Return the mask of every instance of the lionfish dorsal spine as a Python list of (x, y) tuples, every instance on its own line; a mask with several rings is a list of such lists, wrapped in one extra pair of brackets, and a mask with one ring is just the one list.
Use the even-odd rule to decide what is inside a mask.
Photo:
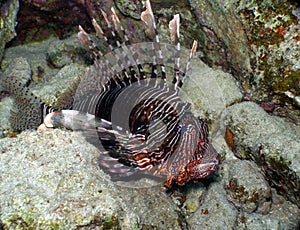
[(170, 34), (170, 38), (172, 43), (176, 48), (175, 47), (174, 58), (175, 58), (174, 63), (174, 75), (172, 83), (173, 83), (176, 90), (178, 87), (179, 78), (180, 60), (180, 32), (179, 34), (180, 28), (180, 19), (179, 14), (175, 14), (173, 18), (169, 23)]
[(184, 69), (184, 71), (182, 75), (182, 79), (179, 81), (179, 85), (177, 86), (181, 87), (182, 87), (182, 86), (184, 82), (187, 77), (187, 73), (189, 70), (191, 60), (195, 53), (197, 48), (197, 42), (198, 41), (194, 40), (192, 47), (190, 51), (188, 60)]
[[(114, 29), (115, 31), (112, 30), (111, 34), (116, 38), (117, 38), (116, 34), (117, 34), (124, 39), (121, 40), (123, 40), (122, 42), (117, 39), (116, 40), (116, 44), (120, 51), (121, 51), (122, 57), (122, 62), (118, 56), (115, 57), (118, 62), (121, 66), (120, 65), (121, 69), (126, 70), (127, 65), (128, 67), (130, 75), (130, 77), (127, 72), (128, 71), (123, 71), (124, 75), (123, 77), (129, 80), (137, 81), (144, 78), (144, 71), (142, 65), (135, 65), (138, 69), (139, 74), (139, 78), (136, 72), (133, 67), (129, 58), (129, 56), (133, 57), (134, 58), (135, 53), (132, 49), (128, 50), (130, 51), (130, 55), (128, 55), (128, 51), (125, 52), (123, 48), (122, 49), (122, 44), (126, 46), (130, 46), (130, 42), (128, 37), (122, 24), (113, 7), (111, 9), (111, 18), (114, 25)], [(107, 21), (107, 17), (106, 15), (106, 19)]]
[[(111, 15), (115, 30), (116, 31), (120, 34), (121, 33), (122, 33), (124, 37), (124, 41), (122, 42), (126, 45), (129, 45), (129, 39), (122, 24), (113, 7), (111, 9), (112, 15)], [(121, 45), (121, 43), (117, 41), (118, 43), (118, 47), (122, 46)]]
[(160, 42), (159, 35), (156, 24), (154, 15), (152, 10), (151, 5), (149, 0), (146, 0), (146, 10), (141, 13), (141, 19), (145, 24), (146, 27), (145, 32), (147, 36), (153, 39), (152, 53), (153, 63), (152, 69), (151, 78), (158, 78), (157, 65), (158, 63), (160, 67), (161, 74), (160, 78), (164, 80), (166, 79), (166, 76), (165, 67), (163, 63), (163, 56)]
[[(79, 27), (78, 38), (82, 45), (89, 53), (92, 59), (93, 61), (94, 59), (94, 64), (99, 71), (101, 71), (102, 75), (102, 81), (100, 82), (106, 82), (110, 79), (112, 67), (108, 60), (106, 59), (103, 60), (104, 55), (86, 31), (79, 25)], [(92, 22), (95, 29), (97, 38), (100, 39), (104, 39), (106, 42), (107, 38), (106, 36), (105, 36), (103, 31), (100, 26), (96, 21), (97, 20), (93, 19)], [(104, 91), (105, 89), (105, 84), (101, 84), (101, 85)]]
[[(117, 56), (115, 57), (121, 68), (123, 70), (124, 78), (130, 81), (130, 83), (138, 81), (145, 78), (145, 75), (143, 67), (140, 63), (139, 65), (136, 53), (130, 46), (130, 41), (120, 20), (115, 11), (113, 7), (111, 9), (111, 18), (114, 25), (114, 29), (115, 31), (112, 30), (111, 34), (116, 38), (116, 44), (120, 51), (121, 51), (122, 57)], [(132, 60), (133, 60), (137, 61), (134, 63), (139, 73), (138, 77), (135, 69), (132, 64)], [(129, 46), (129, 50), (124, 51), (126, 50), (122, 47), (122, 45)], [(117, 34), (121, 37), (123, 38), (121, 43), (117, 38)], [(128, 67), (130, 76), (128, 74), (126, 70)]]
[[(145, 78), (145, 74), (143, 68), (143, 66), (131, 60), (136, 60), (136, 55), (135, 51), (130, 48), (130, 41), (113, 7), (111, 9), (111, 15), (108, 16), (105, 12), (101, 10), (103, 18), (106, 23), (107, 33), (108, 35), (114, 37), (110, 41), (94, 18), (93, 25), (96, 31), (96, 35), (98, 34), (101, 36), (96, 36), (100, 39), (104, 39), (114, 57), (115, 62), (118, 64), (123, 71), (123, 76), (120, 76), (119, 72), (114, 70), (113, 66), (110, 66), (110, 63), (106, 63), (107, 66), (110, 67), (110, 71), (115, 74), (116, 80), (121, 81), (125, 79), (131, 82), (135, 82)], [(121, 45), (125, 45), (129, 46), (129, 49), (125, 49)], [(116, 48), (120, 51), (121, 55), (115, 52)], [(102, 60), (100, 58), (98, 66), (102, 64)], [(113, 26), (111, 25), (110, 18), (113, 23)], [(134, 65), (137, 69), (137, 72), (134, 67)], [(112, 43), (113, 42), (116, 44), (112, 45)], [(139, 77), (137, 74), (138, 71)]]
[[(82, 46), (87, 50), (89, 50), (89, 53), (91, 57), (95, 62), (94, 64), (100, 69), (102, 67), (98, 64), (101, 64), (97, 61), (100, 60), (104, 55), (98, 48), (98, 47), (93, 41), (87, 32), (79, 25), (79, 27), (78, 38), (81, 43)], [(102, 31), (99, 25), (97, 24), (98, 26), (96, 30), (97, 35), (99, 31)], [(94, 21), (93, 19), (93, 23), (94, 25)], [(96, 24), (96, 21), (95, 22)]]
[(169, 21), (170, 37), (172, 43), (176, 48), (174, 55), (175, 59), (174, 64), (174, 75), (172, 83), (175, 85), (175, 89), (181, 88), (187, 76), (187, 74), (191, 60), (197, 49), (197, 41), (194, 40), (186, 65), (182, 74), (182, 78), (181, 79), (179, 78), (180, 74), (179, 72), (180, 68), (180, 18), (179, 14), (176, 14), (170, 22)]
[(102, 29), (95, 19), (94, 17), (92, 20), (92, 24), (95, 30), (96, 34), (96, 36), (100, 39), (102, 39), (104, 34), (103, 30)]

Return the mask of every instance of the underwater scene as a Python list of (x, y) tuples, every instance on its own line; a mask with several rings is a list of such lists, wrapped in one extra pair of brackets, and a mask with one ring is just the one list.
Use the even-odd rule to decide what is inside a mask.
[(271, 0), (230, 0), (226, 1), (188, 0), (181, 1), (137, 0), (1, 0), (0, 5), (0, 229), (254, 229), (300, 229), (300, 18), (300, 3), (292, 0), (277, 1)]

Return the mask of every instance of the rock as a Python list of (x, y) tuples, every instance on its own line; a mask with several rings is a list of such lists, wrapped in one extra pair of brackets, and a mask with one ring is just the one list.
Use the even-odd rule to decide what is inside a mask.
[(264, 229), (299, 229), (300, 217), (299, 219), (300, 213), (299, 208), (295, 205), (289, 202), (290, 201), (286, 201), (282, 204), (278, 205), (273, 204), (270, 213), (266, 215), (255, 213), (243, 213), (239, 218), (240, 221), (237, 222), (237, 229), (247, 229), (251, 230)]
[[(289, 201), (283, 200), (283, 202), (279, 204), (275, 204), (273, 199), (273, 203), (269, 214), (269, 218), (272, 220), (277, 219), (277, 220), (273, 222), (275, 223), (279, 222), (279, 226), (283, 226), (287, 229), (298, 229), (300, 225), (300, 211), (298, 206), (294, 204)], [(273, 194), (271, 195), (274, 195), (274, 191)], [(265, 219), (268, 220), (268, 218)], [(268, 222), (271, 223), (271, 221)]]
[(207, 190), (203, 184), (199, 182), (195, 185), (187, 185), (185, 194), (186, 194), (185, 200), (183, 206), (184, 209), (188, 217), (194, 213), (198, 210), (201, 203), (204, 199), (207, 194)]
[(1, 66), (2, 70), (4, 70), (7, 76), (14, 74), (15, 69), (21, 69), (26, 67), (20, 67), (20, 65), (14, 66), (11, 65), (12, 62), (16, 62), (22, 60), (25, 62), (29, 63), (30, 71), (28, 69), (22, 74), (27, 74), (31, 71), (31, 78), (35, 82), (48, 79), (50, 78), (58, 72), (58, 69), (53, 68), (48, 65), (47, 56), (47, 50), (51, 42), (55, 40), (52, 37), (51, 39), (38, 43), (23, 45), (13, 47), (6, 49), (5, 55), (2, 61)]
[(187, 220), (188, 225), (190, 229), (223, 229), (225, 225), (229, 230), (234, 228), (238, 212), (232, 204), (227, 201), (226, 197), (226, 193), (224, 189), (220, 184), (214, 183), (209, 188), (205, 197), (197, 211), (190, 216)]
[(40, 96), (45, 103), (54, 107), (59, 108), (66, 108), (72, 105), (74, 96), (76, 92), (77, 87), (80, 81), (88, 70), (88, 68), (82, 65), (78, 64), (71, 64), (66, 66), (65, 66), (54, 76), (42, 86), (33, 87), (32, 90), (36, 95)]
[(77, 35), (73, 34), (75, 35), (73, 35), (66, 39), (60, 40), (55, 40), (50, 43), (47, 51), (47, 55), (51, 64), (57, 68), (61, 68), (67, 65), (69, 65), (75, 62), (79, 64), (83, 64), (87, 62), (89, 59), (89, 64), (91, 64), (91, 61), (87, 53), (82, 47), (78, 40)]
[[(80, 51), (83, 52), (83, 51), (79, 44), (76, 44), (76, 39), (74, 36), (68, 39), (62, 40), (50, 39), (46, 41), (38, 43), (18, 46), (7, 49), (3, 60), (1, 64), (2, 69), (4, 70), (2, 79), (13, 76), (17, 77), (23, 85), (30, 86), (35, 94), (41, 97), (48, 104), (60, 108), (72, 105), (72, 99), (75, 94), (77, 85), (78, 85), (83, 75), (88, 71), (86, 67), (82, 65), (84, 63), (84, 59), (82, 59)], [(58, 68), (54, 68), (51, 64), (55, 65)], [(75, 62), (82, 64), (72, 64)]]
[[(251, 213), (236, 207), (229, 200), (223, 185), (227, 179), (226, 172), (238, 179), (240, 173), (238, 163), (252, 167), (254, 163), (240, 162), (235, 162), (233, 166), (222, 169), (224, 177), (216, 180), (207, 187), (200, 183), (196, 185), (190, 184), (184, 189), (186, 196), (183, 206), (172, 201), (171, 197), (160, 184), (148, 187), (131, 187), (131, 182), (115, 183), (97, 166), (98, 149), (86, 142), (84, 138), (80, 132), (73, 132), (56, 129), (41, 133), (36, 131), (25, 131), (12, 138), (0, 138), (0, 198), (2, 202), (0, 208), (1, 216), (0, 221), (4, 229), (29, 227), (36, 228), (63, 228), (67, 229), (82, 228), (88, 229), (97, 227), (107, 229), (181, 229), (186, 226), (190, 229), (208, 229), (223, 228), (225, 223), (228, 228), (235, 227), (255, 229), (268, 229), (269, 227), (284, 226), (288, 229), (295, 229), (299, 220), (299, 207), (273, 194), (274, 200), (270, 211), (264, 215), (258, 213), (258, 209)], [(245, 176), (240, 176), (239, 182), (245, 186), (246, 190), (264, 185), (264, 180), (257, 180), (255, 185), (250, 184), (251, 180), (260, 177), (256, 168), (248, 171), (249, 167), (243, 167)], [(247, 181), (241, 180), (248, 177)], [(247, 172), (252, 174), (247, 176)]]
[(198, 34), (198, 39), (203, 46), (202, 49), (205, 55), (204, 59), (210, 64), (221, 66), (226, 70), (230, 69), (239, 74), (244, 73), (248, 74), (251, 73), (251, 69), (249, 51), (247, 38), (244, 30), (243, 29), (243, 25), (240, 21), (235, 12), (235, 5), (230, 2), (214, 1), (216, 2), (207, 1), (191, 0), (190, 3), (191, 7), (196, 18), (197, 23), (200, 28)]
[(19, 1), (17, 0), (8, 0), (6, 1), (1, 1), (0, 4), (0, 61), (1, 61), (5, 47), (6, 43), (10, 41), (16, 36), (15, 27), (17, 23), (17, 16), (19, 9)]
[(91, 28), (91, 22), (87, 12), (87, 6), (84, 1), (80, 0), (70, 1), (64, 1), (54, 0), (42, 1), (20, 0), (21, 5), (18, 17), (17, 38), (13, 42), (14, 46), (26, 43), (37, 42), (41, 42), (42, 40), (46, 40), (52, 37), (58, 37), (63, 39), (75, 33), (78, 29), (78, 25), (81, 25), (85, 27)]
[(207, 119), (210, 126), (209, 128), (210, 136), (215, 147), (220, 151), (222, 151), (222, 140), (224, 140), (225, 129), (224, 124), (224, 118), (227, 112), (226, 108), (234, 103), (239, 102), (243, 97), (233, 76), (220, 70), (216, 70), (209, 67), (197, 58), (194, 58), (191, 62), (191, 71), (188, 72), (188, 76), (183, 87), (179, 92), (181, 98), (191, 103), (193, 113), (203, 119)]
[(242, 95), (235, 80), (233, 76), (220, 70), (216, 70), (209, 67), (197, 58), (194, 58), (191, 62), (191, 69), (188, 73), (188, 77), (180, 93), (182, 97), (185, 97), (188, 101), (192, 103), (193, 107), (193, 112), (200, 117), (204, 117), (204, 113), (209, 119), (213, 120), (220, 119), (221, 114), (224, 112), (225, 108), (241, 100)]
[(30, 84), (30, 82), (32, 79), (32, 74), (30, 65), (27, 60), (27, 59), (21, 56), (19, 57), (17, 57), (10, 60), (9, 64), (5, 69), (5, 70), (2, 75), (3, 75), (3, 79), (9, 78), (9, 77), (13, 76), (18, 77), (22, 85), (26, 86)]
[(222, 168), (223, 179), (225, 182), (225, 186), (227, 193), (227, 198), (230, 202), (234, 204), (237, 209), (241, 209), (245, 212), (251, 213), (255, 211), (257, 213), (267, 214), (269, 212), (271, 205), (271, 193), (270, 186), (264, 178), (257, 165), (253, 162), (249, 161), (236, 160), (234, 161), (225, 161)]
[(300, 9), (296, 2), (285, 0), (284, 1), (271, 3), (267, 1), (241, 1), (237, 2), (235, 10), (243, 24), (243, 26), (248, 38), (248, 43), (251, 50), (251, 65), (254, 71), (252, 82), (249, 82), (252, 89), (252, 96), (258, 100), (275, 101), (279, 104), (289, 104), (298, 107), (296, 97), (299, 96), (300, 88), (298, 83), (300, 80), (300, 60), (298, 55), (300, 50), (299, 36), (300, 14)]
[(270, 187), (257, 166), (253, 162), (230, 157), (228, 159), (229, 152), (226, 157), (221, 166), (219, 178), (214, 180), (215, 182), (206, 187), (201, 183), (194, 185), (187, 185), (185, 190), (186, 198), (183, 205), (183, 211), (188, 225), (188, 229), (214, 229), (218, 228), (222, 229), (222, 224), (229, 228), (247, 229), (271, 229), (269, 228), (279, 229), (283, 228), (288, 229), (296, 229), (299, 224), (299, 208), (276, 193), (274, 189), (271, 190)]
[(110, 181), (108, 176), (99, 169), (96, 163), (98, 149), (86, 142), (81, 134), (77, 132), (70, 132), (59, 130), (54, 130), (44, 133), (29, 131), (22, 132), (15, 138), (8, 138), (0, 139), (0, 167), (1, 174), (0, 191), (2, 203), (0, 207), (1, 217), (1, 222), (4, 228), (20, 228), (27, 226), (34, 228), (48, 228), (61, 227), (69, 229), (84, 227), (100, 226), (104, 228), (125, 229), (141, 228), (145, 226), (163, 229), (180, 229), (179, 222), (178, 209), (166, 193), (162, 186), (142, 189), (136, 188), (121, 187)]
[[(88, 225), (93, 223), (112, 224), (116, 227), (120, 225), (119, 219), (122, 215), (122, 209), (127, 209), (118, 197), (112, 198), (116, 191), (114, 185), (104, 178), (106, 176), (101, 177), (101, 172), (92, 161), (93, 155), (97, 154), (97, 149), (85, 143), (84, 139), (77, 133), (66, 132), (59, 130), (54, 130), (53, 132), (43, 133), (25, 131), (15, 138), (0, 139), (1, 153), (1, 199), (7, 202), (1, 204), (1, 222), (5, 228), (13, 228), (25, 226), (30, 226), (34, 228), (54, 228), (54, 226), (63, 226), (70, 229), (75, 227)], [(123, 216), (125, 219), (130, 216)]]
[(8, 97), (7, 97), (0, 100), (0, 138), (2, 138), (8, 135), (12, 132), (12, 130), (9, 119), (10, 118), (11, 110), (13, 107), (14, 100), (12, 98)]
[(119, 192), (122, 199), (127, 208), (133, 212), (138, 218), (140, 220), (139, 225), (140, 228), (150, 229), (154, 228), (163, 229), (181, 229), (181, 219), (178, 214), (180, 210), (172, 201), (170, 197), (160, 185), (159, 187), (143, 188), (136, 189), (132, 188), (125, 188), (123, 187), (119, 188)]
[(300, 161), (299, 157), (300, 147), (299, 137), (294, 127), (280, 119), (280, 118), (268, 115), (265, 111), (256, 104), (249, 102), (244, 102), (232, 106), (227, 109), (226, 123), (228, 127), (234, 134), (234, 140), (236, 147), (236, 154), (240, 157), (246, 159), (253, 159), (260, 167), (266, 178), (280, 193), (299, 206), (300, 202)]
[(193, 0), (190, 2), (191, 10), (196, 18), (198, 34), (196, 38), (202, 46), (201, 49), (204, 55), (203, 59), (207, 63), (214, 65), (221, 66), (226, 71), (231, 71), (245, 91), (249, 93), (255, 100), (266, 101), (275, 101), (281, 105), (284, 103), (295, 106), (299, 109), (299, 95), (300, 89), (297, 83), (300, 81), (299, 36), (299, 21), (300, 15), (299, 5), (293, 2), (287, 0), (279, 2), (259, 1), (214, 1), (216, 2)]

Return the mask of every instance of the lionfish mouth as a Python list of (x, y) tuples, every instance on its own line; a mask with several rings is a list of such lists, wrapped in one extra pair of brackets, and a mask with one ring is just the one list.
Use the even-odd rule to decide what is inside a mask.
[[(7, 90), (15, 94), (18, 110), (18, 117), (13, 117), (12, 122), (16, 129), (37, 128), (42, 117), (42, 128), (58, 128), (63, 127), (74, 130), (82, 130), (88, 140), (99, 148), (100, 154), (98, 161), (100, 167), (110, 174), (113, 179), (122, 179), (136, 174), (151, 175), (166, 179), (165, 185), (169, 187), (173, 184), (184, 185), (191, 180), (204, 178), (218, 170), (219, 156), (210, 143), (208, 137), (208, 126), (204, 121), (194, 116), (190, 109), (190, 104), (184, 102), (179, 98), (178, 93), (188, 75), (190, 61), (196, 50), (198, 44), (195, 40), (187, 55), (186, 64), (181, 65), (182, 52), (179, 33), (180, 19), (178, 14), (169, 22), (171, 45), (161, 44), (154, 17), (149, 0), (146, 0), (146, 9), (141, 15), (141, 19), (145, 24), (145, 34), (154, 40), (150, 43), (131, 44), (124, 28), (113, 8), (110, 15), (102, 12), (103, 22), (107, 24), (104, 31), (94, 18), (92, 21), (97, 37), (91, 36), (80, 26), (78, 36), (80, 43), (87, 49), (94, 61), (95, 70), (86, 76), (79, 85), (71, 108), (65, 110), (55, 109), (45, 104), (26, 87), (18, 82), (16, 78), (7, 78), (4, 83)], [(109, 49), (109, 53), (104, 55), (96, 45), (101, 40)], [(173, 78), (172, 82), (167, 82), (167, 66), (172, 63), (171, 69)], [(23, 101), (29, 101), (25, 108)]]
[(205, 178), (211, 174), (215, 172), (219, 169), (219, 162), (220, 161), (216, 160), (210, 163), (203, 164), (199, 164), (199, 165), (196, 170), (198, 173), (198, 171), (202, 172), (198, 174), (197, 173), (192, 176), (198, 179)]

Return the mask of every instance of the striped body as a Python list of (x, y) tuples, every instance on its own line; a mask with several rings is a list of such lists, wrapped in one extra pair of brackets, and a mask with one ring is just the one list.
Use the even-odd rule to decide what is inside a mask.
[[(78, 36), (82, 44), (90, 53), (97, 69), (96, 78), (88, 79), (80, 85), (72, 107), (67, 110), (56, 110), (45, 105), (26, 89), (24, 94), (19, 94), (16, 98), (28, 99), (32, 107), (38, 107), (39, 113), (32, 114), (36, 118), (39, 114), (43, 121), (42, 127), (53, 128), (63, 127), (75, 130), (82, 130), (89, 141), (99, 147), (101, 153), (98, 161), (100, 166), (111, 175), (113, 179), (118, 179), (141, 173), (166, 179), (165, 186), (170, 187), (174, 183), (181, 186), (192, 180), (201, 179), (218, 170), (219, 156), (208, 139), (208, 128), (206, 124), (191, 113), (189, 104), (182, 102), (178, 95), (178, 91), (183, 84), (189, 67), (189, 62), (196, 49), (196, 42), (194, 43), (187, 63), (182, 72), (180, 68), (179, 16), (175, 15), (170, 23), (171, 37), (174, 46), (173, 69), (173, 80), (171, 84), (166, 81), (166, 68), (163, 62), (164, 58), (149, 0), (146, 4), (147, 9), (142, 13), (141, 18), (146, 24), (145, 33), (154, 39), (144, 53), (139, 46), (131, 46), (128, 37), (113, 9), (109, 18), (103, 11), (103, 17), (107, 24), (107, 29), (105, 33), (94, 19), (93, 22), (97, 37), (108, 44), (113, 60), (107, 61), (109, 57), (101, 53), (91, 38), (81, 27)], [(6, 85), (9, 91), (15, 91), (20, 87), (16, 81), (6, 79)], [(149, 55), (150, 52), (151, 63), (144, 64), (139, 61), (141, 56)], [(146, 66), (152, 70), (148, 74), (145, 70)], [(113, 36), (113, 40), (108, 39), (108, 35)], [(120, 70), (116, 70), (115, 64), (117, 64)], [(36, 123), (30, 123), (30, 127), (34, 126)], [(122, 44), (129, 48), (124, 49)], [(122, 38), (123, 42), (118, 39)]]

